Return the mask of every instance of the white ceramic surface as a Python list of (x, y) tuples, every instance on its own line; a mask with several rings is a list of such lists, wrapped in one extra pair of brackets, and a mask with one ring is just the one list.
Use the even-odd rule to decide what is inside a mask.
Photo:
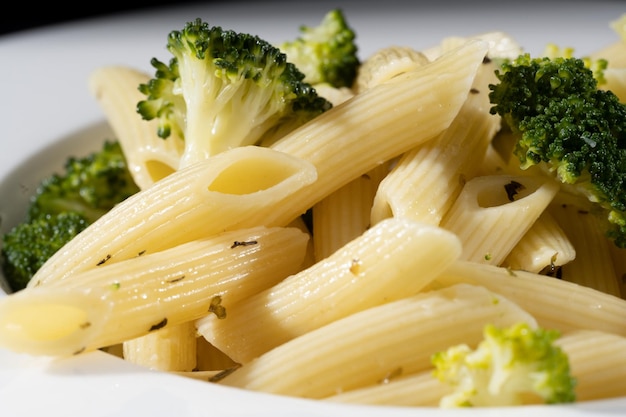
[[(0, 228), (3, 233), (21, 218), (29, 192), (42, 176), (59, 167), (70, 153), (80, 155), (111, 134), (97, 104), (88, 92), (86, 80), (92, 70), (103, 65), (122, 64), (152, 71), (148, 63), (151, 58), (169, 59), (165, 46), (167, 33), (198, 17), (223, 27), (257, 34), (274, 43), (294, 37), (300, 24), (316, 24), (325, 12), (335, 7), (342, 7), (356, 32), (362, 59), (383, 45), (402, 44), (421, 48), (433, 45), (445, 36), (456, 35), (464, 36), (495, 30), (507, 31), (531, 53), (540, 52), (547, 42), (574, 47), (578, 55), (586, 54), (618, 40), (607, 24), (626, 11), (626, 4), (621, 1), (452, 1), (441, 0), (433, 4), (404, 1), (367, 2), (337, 0), (309, 2), (227, 2), (182, 5), (175, 7), (89, 20), (0, 37), (0, 76), (2, 136), (0, 158)], [(451, 410), (348, 406), (242, 391), (142, 369), (100, 352), (64, 360), (19, 355), (0, 349), (0, 416), (154, 416), (228, 416), (317, 417), (335, 415), (350, 417), (412, 416), (453, 417), (476, 416), (526, 416), (545, 417), (557, 414), (564, 417), (626, 415), (626, 398), (560, 407), (531, 407), (491, 410)]]

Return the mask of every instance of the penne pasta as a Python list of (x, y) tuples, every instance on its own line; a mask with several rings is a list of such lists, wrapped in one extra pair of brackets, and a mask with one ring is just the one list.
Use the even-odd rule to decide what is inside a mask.
[(306, 248), (307, 236), (296, 228), (256, 228), (226, 232), (204, 240), (193, 241), (167, 250), (140, 256), (75, 275), (72, 280), (63, 280), (38, 287), (28, 288), (0, 301), (0, 345), (31, 354), (67, 356), (104, 347), (149, 334), (154, 331), (184, 323), (212, 313), (222, 317), (229, 305), (272, 285), (300, 268)]
[(561, 267), (559, 276), (564, 280), (586, 286), (619, 297), (621, 296), (621, 286), (614, 266), (609, 248), (613, 243), (606, 239), (600, 219), (590, 209), (589, 203), (586, 199), (578, 198), (561, 193), (549, 209), (554, 217), (565, 232), (577, 252), (576, 258)]
[[(157, 136), (157, 120), (143, 120), (136, 110), (150, 76), (131, 67), (105, 66), (90, 73), (89, 88), (122, 146), (130, 170), (141, 191), (115, 206), (48, 259), (25, 288), (0, 300), (0, 346), (30, 355), (67, 357), (100, 349), (139, 366), (213, 384), (333, 403), (412, 407), (439, 407), (452, 388), (434, 377), (432, 355), (457, 345), (476, 346), (483, 338), (486, 324), (502, 327), (523, 323), (562, 333), (557, 342), (569, 356), (578, 402), (626, 396), (626, 256), (608, 239), (588, 200), (537, 167), (523, 170), (514, 155), (518, 130), (492, 109), (502, 62), (522, 55), (524, 49), (507, 33), (496, 31), (468, 37), (449, 36), (424, 51), (397, 45), (379, 49), (360, 64), (354, 84), (339, 89), (323, 82), (312, 87), (334, 107), (277, 139), (222, 151), (188, 166), (198, 155), (180, 162), (186, 142), (175, 135), (165, 140)], [(590, 56), (609, 60), (604, 88), (626, 98), (624, 42), (616, 42)], [(177, 90), (177, 67), (168, 68), (166, 85)], [(165, 111), (156, 92), (153, 113)], [(233, 88), (220, 95), (227, 108)], [(188, 109), (175, 113), (182, 121)]]
[(307, 333), (281, 345), (240, 367), (219, 382), (223, 385), (279, 394), (313, 398), (325, 398), (335, 394), (375, 384), (396, 373), (409, 374), (430, 369), (430, 358), (433, 353), (463, 341), (472, 345), (478, 343), (482, 336), (482, 329), (485, 323), (493, 323), (499, 327), (523, 321), (535, 326), (535, 320), (515, 304), (496, 294), (483, 288), (469, 285), (458, 285), (401, 299), (359, 312)]
[(357, 94), (375, 86), (383, 83), (401, 74), (412, 71), (421, 66), (430, 63), (429, 59), (422, 53), (410, 47), (395, 45), (382, 48), (376, 51), (363, 62), (359, 67), (353, 88)]
[[(35, 286), (51, 280), (62, 279), (72, 273), (96, 267), (101, 261), (112, 262), (132, 257), (143, 251), (154, 251), (230, 228), (262, 224), (267, 226), (287, 224), (325, 196), (417, 143), (429, 140), (448, 126), (466, 97), (477, 69), (486, 53), (484, 43), (471, 42), (418, 71), (405, 75), (353, 98), (319, 116), (314, 123), (309, 123), (284, 137), (270, 148), (251, 146), (235, 148), (173, 174), (115, 207), (53, 256), (38, 272), (28, 285)], [(348, 149), (354, 154), (350, 164), (344, 163), (342, 151)], [(374, 109), (384, 117), (371, 118), (367, 115)], [(383, 108), (393, 108), (400, 111), (385, 113)], [(163, 221), (164, 216), (177, 221)], [(422, 94), (436, 90), (437, 94)], [(433, 112), (424, 109), (438, 109)], [(443, 105), (445, 112), (439, 111)]]
[(441, 221), (441, 226), (457, 234), (464, 245), (462, 258), (466, 260), (497, 265), (501, 263), (550, 203), (559, 189), (559, 185), (551, 179), (541, 176), (524, 176), (494, 175), (473, 178), (465, 184), (457, 199)]
[(451, 392), (451, 387), (443, 383), (433, 376), (433, 369), (409, 375), (392, 376), (373, 385), (343, 392), (324, 398), (324, 400), (331, 402), (376, 405), (422, 407), (438, 407), (441, 398)]
[(552, 214), (548, 211), (544, 211), (512, 249), (502, 263), (505, 267), (539, 273), (544, 272), (550, 275), (558, 275), (561, 266), (574, 260), (576, 256), (576, 250), (569, 239)]
[(75, 238), (47, 261), (28, 284), (32, 287), (71, 277), (77, 273), (135, 257), (142, 253), (152, 253), (194, 240), (205, 238), (223, 231), (269, 224), (269, 215), (277, 206), (290, 207), (297, 203), (289, 198), (300, 188), (315, 181), (316, 175), (314, 167), (305, 161), (267, 148), (250, 146), (236, 148), (183, 170), (179, 170), (153, 186), (134, 195), (112, 209)]
[(626, 336), (595, 330), (580, 330), (563, 335), (556, 342), (568, 356), (572, 374), (577, 379), (576, 390), (577, 401), (588, 401), (626, 396), (626, 385), (623, 381), (626, 377)]
[[(313, 164), (317, 168), (318, 178), (313, 185), (304, 188), (292, 198), (300, 202), (305, 210), (342, 186), (419, 144), (432, 139), (449, 126), (467, 97), (474, 79), (487, 51), (486, 44), (478, 41), (468, 43), (413, 71), (402, 74), (385, 83), (373, 87), (318, 116), (313, 123), (308, 123), (283, 137), (270, 147), (276, 150), (301, 158)], [(284, 212), (277, 211), (270, 219), (280, 224), (292, 219), (290, 212), (287, 220)], [(350, 163), (346, 163), (345, 152), (350, 154)]]
[(489, 113), (488, 84), (493, 83), (495, 79), (493, 62), (486, 61), (479, 69), (470, 94), (451, 125), (436, 138), (412, 149), (403, 155), (389, 174), (382, 180), (375, 197), (371, 211), (371, 217), (373, 225), (386, 217), (397, 216), (406, 217), (438, 226), (444, 214), (448, 211), (459, 194), (465, 182), (476, 175), (480, 166), (475, 161), (481, 159), (500, 124), (500, 118)]
[(456, 236), (439, 228), (403, 219), (388, 219), (372, 228), (324, 260), (283, 280), (279, 283), (230, 307), (228, 317), (220, 320), (210, 315), (197, 321), (198, 332), (211, 343), (238, 363), (246, 363), (284, 342), (334, 321), (364, 309), (416, 294), (461, 254), (461, 247)]
[(136, 112), (136, 104), (146, 97), (136, 88), (150, 79), (149, 75), (141, 71), (121, 66), (100, 67), (90, 74), (89, 83), (90, 92), (95, 97), (124, 152), (130, 173), (140, 189), (145, 189), (178, 169), (179, 161), (183, 151), (183, 141), (177, 137), (165, 141), (157, 135), (157, 120), (147, 121), (142, 119)]
[(313, 233), (316, 237), (313, 242), (315, 257), (317, 261), (324, 259), (350, 241), (361, 235), (371, 226), (370, 219), (370, 213), (375, 194), (380, 182), (388, 172), (388, 164), (382, 164), (365, 174), (355, 179), (332, 193), (314, 205), (312, 209), (313, 225)]
[(187, 322), (167, 327), (133, 339), (123, 341), (123, 358), (132, 363), (154, 370), (177, 372), (193, 371), (197, 365), (196, 332), (193, 322)]
[(437, 285), (452, 285), (463, 283), (483, 286), (508, 298), (526, 310), (535, 317), (541, 327), (558, 330), (564, 333), (576, 330), (594, 329), (626, 336), (626, 323), (623, 319), (626, 315), (626, 300), (586, 287), (555, 278), (524, 271), (516, 271), (492, 265), (465, 261), (456, 261), (447, 270), (436, 278), (433, 287), (437, 289)]

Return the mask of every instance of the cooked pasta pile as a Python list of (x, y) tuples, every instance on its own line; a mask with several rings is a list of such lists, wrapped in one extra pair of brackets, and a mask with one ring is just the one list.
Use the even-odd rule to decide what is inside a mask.
[[(470, 38), (447, 38), (426, 51), (390, 45), (364, 61), (353, 89), (319, 86), (319, 94), (333, 101), (333, 108), (269, 146), (245, 146), (228, 150), (196, 164), (178, 169), (182, 143), (158, 138), (154, 121), (143, 121), (135, 111), (142, 96), (136, 87), (150, 76), (126, 66), (103, 67), (93, 73), (89, 85), (123, 147), (140, 192), (114, 208), (54, 255), (37, 273), (28, 287), (0, 301), (0, 344), (16, 351), (39, 355), (68, 356), (104, 348), (140, 365), (229, 386), (330, 401), (389, 405), (436, 406), (449, 389), (432, 376), (431, 354), (457, 344), (477, 345), (486, 323), (505, 326), (520, 322), (560, 331), (559, 345), (569, 354), (579, 401), (626, 396), (626, 287), (626, 256), (609, 242), (585, 210), (585, 203), (566, 194), (555, 181), (519, 170), (497, 150), (501, 120), (489, 112), (488, 84), (495, 82), (496, 58), (517, 56), (522, 49), (505, 33), (493, 32)], [(607, 88), (626, 84), (626, 67), (612, 66)], [(626, 53), (626, 42), (597, 52), (607, 59)], [(311, 208), (313, 230), (309, 230), (300, 216)], [(506, 191), (509, 184), (520, 184), (514, 197)], [(545, 271), (562, 270), (560, 280)]]

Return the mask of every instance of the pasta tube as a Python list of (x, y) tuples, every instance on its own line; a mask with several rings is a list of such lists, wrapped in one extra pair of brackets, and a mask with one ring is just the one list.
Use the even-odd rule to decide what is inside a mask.
[(568, 354), (572, 375), (577, 379), (576, 390), (577, 401), (586, 401), (622, 397), (626, 396), (626, 385), (624, 381), (626, 377), (626, 337), (610, 333), (594, 330), (579, 330), (562, 336), (555, 342)]
[(490, 142), (500, 125), (500, 117), (489, 114), (488, 84), (496, 81), (494, 73), (495, 63), (486, 60), (479, 69), (470, 94), (451, 125), (437, 137), (412, 149), (403, 155), (390, 173), (382, 180), (375, 197), (371, 211), (371, 219), (373, 224), (385, 218), (393, 216), (402, 216), (438, 226), (444, 214), (448, 211), (459, 194), (465, 182), (476, 175), (480, 166), (476, 162), (482, 159)]
[(26, 289), (0, 300), (0, 344), (15, 351), (43, 355), (71, 355), (108, 346), (151, 333), (156, 330), (194, 320), (211, 313), (222, 315), (223, 308), (272, 285), (299, 269), (306, 249), (307, 235), (295, 228), (257, 228), (227, 232), (203, 240), (193, 241), (164, 251), (144, 255), (78, 274), (72, 279)]
[[(28, 286), (35, 286), (51, 280), (62, 279), (75, 272), (96, 267), (102, 261), (113, 262), (131, 257), (143, 251), (150, 252), (230, 228), (258, 225), (286, 225), (324, 197), (354, 179), (418, 143), (431, 139), (448, 126), (465, 100), (477, 70), (487, 52), (484, 42), (470, 42), (411, 73), (406, 73), (354, 97), (285, 136), (269, 148), (250, 146), (236, 148), (171, 175), (128, 199), (106, 214), (48, 260), (31, 280)], [(345, 152), (350, 152), (350, 164), (345, 163)]]
[(198, 321), (198, 332), (212, 344), (239, 363), (245, 363), (286, 341), (358, 311), (417, 293), (460, 255), (461, 247), (456, 236), (437, 227), (402, 219), (387, 219), (344, 246), (328, 258), (229, 308), (229, 316), (223, 320), (216, 320), (210, 315)]
[(515, 271), (502, 267), (466, 261), (456, 261), (442, 274), (434, 282), (443, 285), (454, 285), (460, 283), (466, 283), (483, 286), (508, 298), (519, 305), (533, 315), (542, 327), (561, 331), (563, 333), (575, 330), (594, 329), (626, 336), (626, 300), (580, 285), (574, 284), (563, 280), (525, 271)]
[(193, 322), (187, 322), (180, 324), (166, 327), (136, 338), (128, 340), (123, 342), (123, 358), (129, 362), (155, 370), (179, 372), (189, 372), (196, 368), (197, 362), (197, 336)]
[(312, 398), (324, 398), (334, 394), (374, 384), (398, 372), (409, 374), (430, 369), (430, 357), (434, 353), (460, 343), (476, 344), (481, 340), (483, 326), (487, 323), (504, 326), (523, 321), (535, 326), (533, 317), (508, 300), (484, 288), (470, 285), (458, 285), (401, 299), (359, 312), (307, 333), (277, 347), (235, 370), (220, 382), (224, 385), (280, 394)]
[[(432, 139), (448, 127), (467, 98), (477, 72), (487, 52), (487, 44), (480, 41), (472, 41), (443, 55), (439, 59), (373, 87), (361, 93), (320, 115), (310, 122), (286, 135), (272, 145), (273, 149), (307, 160), (317, 168), (318, 178), (316, 182), (300, 190), (292, 198), (300, 203), (302, 212), (342, 186), (382, 164), (418, 145)], [(270, 220), (283, 225), (295, 216), (282, 210), (276, 210)]]
[(323, 400), (331, 402), (337, 402), (359, 404), (421, 407), (438, 407), (442, 397), (451, 393), (452, 389), (450, 385), (443, 383), (433, 376), (433, 370), (429, 369), (418, 373), (409, 375), (392, 376), (375, 384), (352, 390), (327, 397)]
[(383, 83), (398, 75), (415, 69), (421, 66), (429, 63), (429, 59), (422, 53), (410, 47), (399, 46), (397, 45), (382, 48), (376, 51), (363, 62), (359, 67), (353, 88), (358, 94), (372, 87)]
[(178, 138), (164, 140), (157, 135), (157, 120), (145, 121), (136, 112), (137, 103), (146, 98), (138, 89), (139, 84), (146, 83), (150, 78), (148, 74), (134, 69), (121, 66), (108, 66), (96, 69), (89, 77), (89, 87), (92, 94), (96, 99), (107, 119), (124, 152), (130, 173), (140, 189), (145, 189), (176, 170), (184, 148), (184, 142)]
[(376, 168), (350, 182), (332, 193), (314, 205), (312, 209), (313, 225), (313, 242), (315, 258), (318, 261), (326, 258), (347, 243), (365, 232), (370, 226), (370, 213), (376, 190), (382, 179), (388, 172), (388, 164), (381, 164)]
[(476, 177), (466, 183), (457, 199), (441, 221), (441, 226), (457, 234), (463, 243), (462, 259), (490, 264), (499, 265), (546, 208), (559, 190), (558, 184), (552, 180), (544, 177), (495, 175)]
[(279, 206), (288, 206), (296, 190), (315, 181), (316, 177), (315, 167), (305, 161), (267, 148), (250, 146), (235, 148), (183, 170), (177, 171), (151, 187), (132, 196), (115, 207), (73, 239), (47, 261), (29, 282), (29, 287), (64, 279), (73, 274), (134, 257), (141, 253), (152, 253), (197, 239), (205, 238), (222, 231), (268, 224), (269, 214)]
[(606, 238), (601, 220), (592, 211), (588, 200), (583, 197), (573, 197), (562, 193), (557, 196), (557, 201), (548, 208), (563, 229), (576, 250), (576, 257), (570, 262), (562, 266), (560, 276), (563, 280), (572, 282), (620, 297), (621, 293), (621, 286), (614, 265), (609, 246), (615, 244)]
[(520, 269), (532, 272), (539, 273), (543, 271), (553, 274), (557, 271), (559, 267), (574, 260), (576, 256), (576, 251), (570, 240), (549, 211), (544, 211), (526, 233), (508, 254), (502, 265), (514, 269)]

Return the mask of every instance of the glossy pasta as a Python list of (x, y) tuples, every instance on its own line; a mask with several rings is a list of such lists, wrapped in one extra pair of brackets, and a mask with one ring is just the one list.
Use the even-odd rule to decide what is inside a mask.
[[(37, 273), (27, 288), (0, 301), (0, 346), (35, 355), (69, 356), (103, 348), (139, 365), (221, 385), (339, 403), (437, 407), (450, 388), (433, 377), (431, 355), (456, 344), (477, 345), (486, 324), (505, 326), (521, 322), (561, 332), (559, 343), (570, 356), (573, 373), (579, 380), (576, 393), (580, 401), (624, 396), (626, 338), (625, 257), (601, 235), (582, 201), (571, 196), (552, 179), (520, 170), (518, 164), (506, 156), (511, 144), (498, 116), (490, 114), (488, 93), (498, 59), (517, 56), (523, 48), (504, 32), (489, 32), (469, 38), (449, 37), (423, 51), (397, 46), (381, 49), (363, 62), (353, 87), (337, 89), (321, 84), (317, 90), (333, 102), (333, 108), (273, 143), (233, 148), (181, 169), (182, 140), (157, 138), (155, 123), (141, 120), (134, 109), (140, 96), (136, 86), (149, 78), (142, 72), (123, 66), (101, 67), (91, 74), (90, 89), (123, 147), (140, 192), (118, 205), (53, 256)], [(625, 64), (616, 58), (607, 74), (608, 86), (623, 94)], [(626, 50), (620, 42), (597, 53), (609, 59)], [(310, 228), (301, 215), (310, 210), (313, 224)]]

